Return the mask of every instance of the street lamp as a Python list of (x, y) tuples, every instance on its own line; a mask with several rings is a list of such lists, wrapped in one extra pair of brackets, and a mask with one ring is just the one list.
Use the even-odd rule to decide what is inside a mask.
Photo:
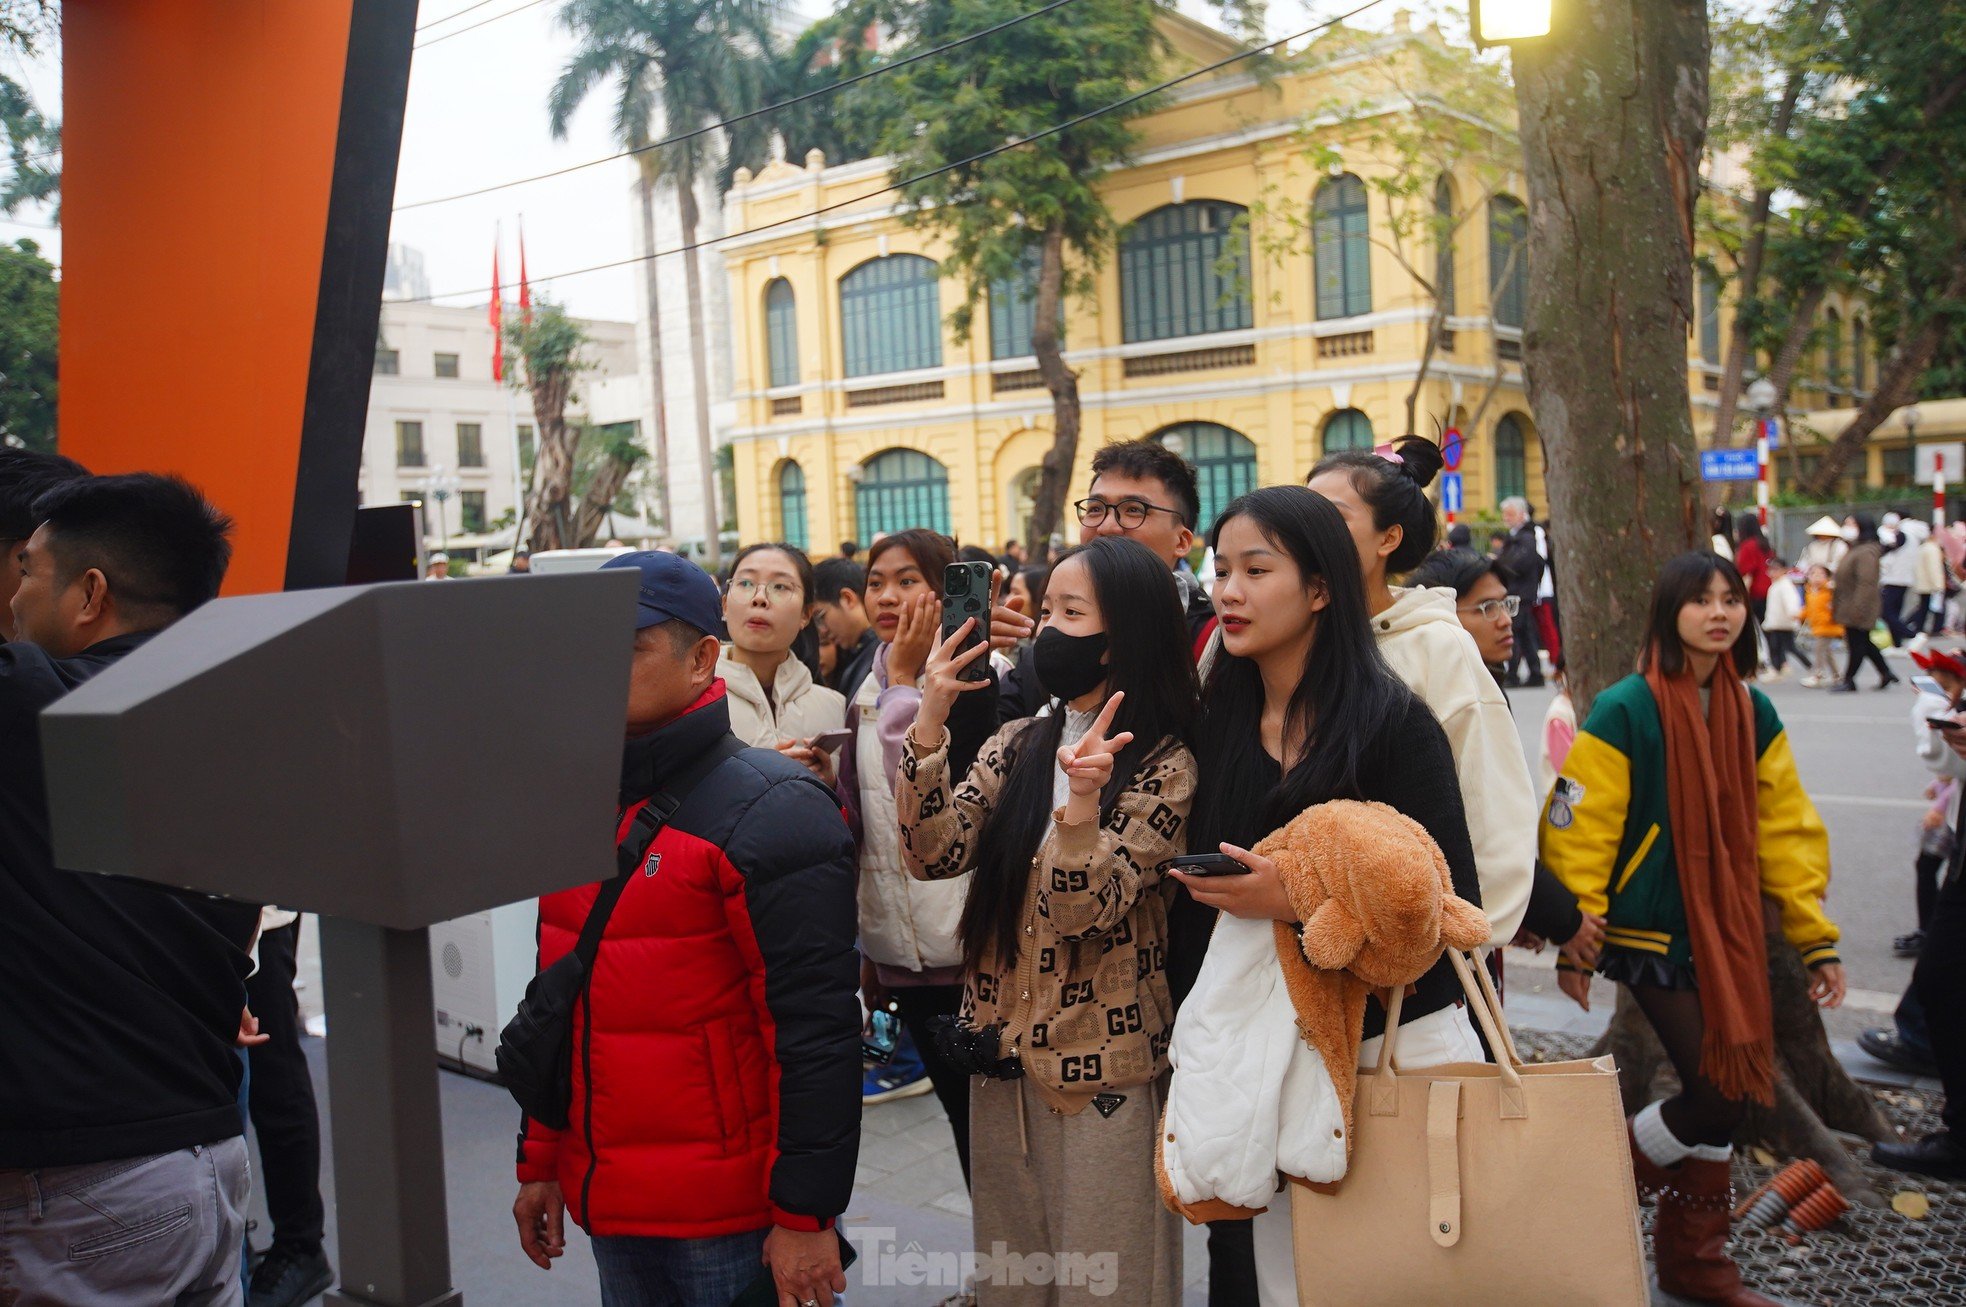
[(1553, 0), (1469, 0), (1471, 29), (1476, 47), (1482, 49), (1550, 35), (1552, 20)]
[(451, 495), (459, 489), (461, 481), (449, 472), (445, 465), (439, 464), (431, 467), (426, 478), (426, 490), (436, 502), (440, 539), (439, 550), (448, 552), (446, 504)]
[(1917, 427), (1922, 415), (1916, 405), (1912, 404), (1901, 409), (1899, 415), (1907, 434), (1907, 448), (1913, 486), (1916, 487), (1918, 480), (1916, 457), (1916, 437)]

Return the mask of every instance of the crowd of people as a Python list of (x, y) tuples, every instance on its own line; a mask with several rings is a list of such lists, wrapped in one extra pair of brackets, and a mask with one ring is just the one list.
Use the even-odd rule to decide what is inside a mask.
[[(1324, 1184), (1344, 1175), (1349, 1105), (1319, 1143), (1296, 1120), (1257, 1130), (1227, 1105), (1257, 1043), (1311, 1044), (1337, 1087), (1388, 1033), (1380, 994), (1324, 1014), (1251, 1004), (1285, 940), (1311, 958), (1331, 927), (1302, 914), (1269, 841), (1305, 828), (1341, 859), (1436, 859), (1435, 919), (1396, 1003), (1401, 1068), (1486, 1062), (1496, 1053), (1470, 1016), (1454, 949), (1520, 944), (1557, 949), (1561, 989), (1587, 1006), (1592, 974), (1624, 986), (1659, 1037), (1681, 1086), (1627, 1126), (1637, 1185), (1659, 1204), (1652, 1243), (1661, 1288), (1698, 1301), (1756, 1307), (1726, 1249), (1730, 1142), (1749, 1105), (1773, 1099), (1775, 1033), (1761, 913), (1770, 902), (1823, 1007), (1843, 1000), (1826, 831), (1797, 776), (1778, 713), (1757, 684), (1763, 623), (1776, 674), (1810, 605), (1755, 531), (1673, 560), (1656, 580), (1636, 673), (1597, 694), (1582, 722), (1562, 692), (1545, 715), (1534, 776), (1506, 692), (1564, 672), (1549, 536), (1516, 499), (1489, 554), (1442, 530), (1428, 491), (1441, 451), (1411, 436), (1381, 449), (1329, 454), (1297, 485), (1253, 489), (1204, 524), (1193, 467), (1151, 440), (1101, 447), (1077, 501), (1078, 544), (1035, 559), (908, 528), (816, 562), (790, 543), (751, 543), (717, 579), (674, 553), (624, 552), (604, 565), (635, 572), (639, 591), (616, 823), (617, 875), (540, 900), (540, 968), (580, 957), (562, 1114), (524, 1114), (517, 1139), (517, 1243), (542, 1270), (566, 1254), (568, 1218), (587, 1232), (609, 1307), (751, 1301), (822, 1307), (845, 1291), (852, 1250), (842, 1235), (868, 1105), (931, 1091), (944, 1109), (984, 1259), (955, 1299), (988, 1303), (1177, 1302), (1184, 1281), (1180, 1219), (1207, 1220), (1211, 1303), (1296, 1303), (1290, 1178)], [(226, 518), (181, 480), (91, 476), (68, 462), (6, 451), (0, 465), (0, 636), (0, 975), (11, 995), (36, 995), (0, 1038), (0, 1298), (21, 1303), (297, 1303), (325, 1284), (314, 1108), (297, 1048), (292, 917), (54, 867), (36, 727), (38, 710), (217, 593), (229, 552)], [(1957, 838), (1932, 842), (1916, 977), (1896, 1032), (1959, 1090), (1966, 1082), (1958, 1025), (1921, 1019), (1961, 998), (1966, 909)], [(1959, 833), (1966, 656), (1920, 650), (1937, 695), (1922, 706), (1920, 754), (1938, 774), (1926, 829)], [(1886, 570), (1877, 530), (1859, 519), (1825, 566), (1846, 629), (1928, 592)], [(1884, 1163), (1951, 1179), (1966, 1175), (1959, 1092), (1937, 1135), (1878, 1148)], [(274, 1240), (256, 1270), (244, 1258), (247, 1122), (265, 1152)], [(955, 564), (988, 581), (965, 609), (944, 593)]]

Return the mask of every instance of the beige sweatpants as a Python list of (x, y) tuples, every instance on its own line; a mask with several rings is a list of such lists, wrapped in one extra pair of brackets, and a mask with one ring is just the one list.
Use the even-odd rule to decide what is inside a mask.
[(972, 1079), (971, 1112), (973, 1226), (978, 1256), (977, 1291), (979, 1307), (1111, 1307), (1170, 1307), (1180, 1301), (1182, 1237), (1179, 1220), (1159, 1201), (1154, 1178), (1154, 1139), (1168, 1081), (1165, 1074), (1157, 1082), (1124, 1090), (1124, 1102), (1107, 1118), (1092, 1106), (1073, 1116), (1054, 1113), (1025, 1080)]

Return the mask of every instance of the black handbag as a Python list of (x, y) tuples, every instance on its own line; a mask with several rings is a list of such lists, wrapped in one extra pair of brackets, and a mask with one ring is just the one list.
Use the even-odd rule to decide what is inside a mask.
[(602, 886), (588, 915), (575, 948), (531, 980), (515, 1014), (501, 1032), (494, 1056), (500, 1079), (527, 1116), (554, 1130), (568, 1128), (572, 1089), (573, 1013), (589, 982), (602, 935), (622, 892), (654, 839), (699, 784), (725, 760), (743, 751), (744, 745), (728, 733), (638, 809), (628, 832), (617, 844), (617, 875)]

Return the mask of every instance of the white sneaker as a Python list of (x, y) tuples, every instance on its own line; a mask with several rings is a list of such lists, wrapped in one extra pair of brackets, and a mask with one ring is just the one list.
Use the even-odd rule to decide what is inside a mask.
[(1800, 685), (1805, 688), (1820, 688), (1824, 683), (1821, 677), (1813, 674), (1800, 681)]

